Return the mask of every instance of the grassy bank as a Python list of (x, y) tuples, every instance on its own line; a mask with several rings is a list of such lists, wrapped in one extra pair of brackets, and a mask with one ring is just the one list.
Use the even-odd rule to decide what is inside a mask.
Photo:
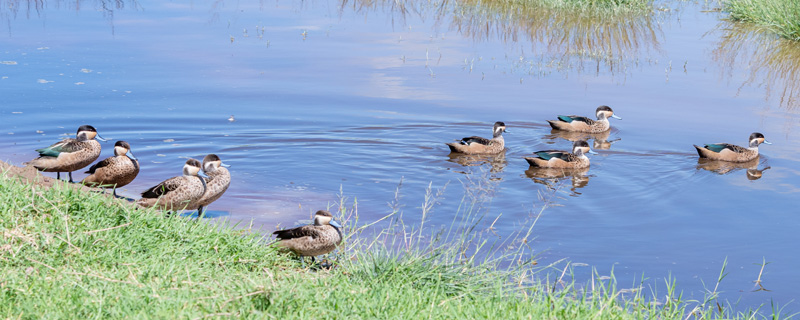
[[(688, 317), (711, 318), (731, 315), (710, 300), (701, 302), (681, 301), (670, 283), (666, 292), (652, 292), (653, 296), (668, 297), (659, 303), (646, 299), (646, 289), (620, 290), (614, 279), (599, 280), (581, 287), (566, 281), (560, 271), (551, 278), (527, 260), (502, 253), (512, 242), (494, 242), (485, 240), (470, 231), (482, 217), (467, 204), (463, 215), (458, 215), (450, 229), (428, 234), (422, 226), (407, 227), (396, 216), (386, 220), (395, 221), (375, 238), (348, 238), (333, 271), (301, 269), (299, 263), (265, 245), (260, 234), (180, 217), (165, 218), (151, 210), (136, 210), (125, 203), (105, 196), (79, 191), (60, 182), (47, 189), (0, 173), (0, 318), (202, 318), (213, 317), (256, 318), (281, 318), (414, 319), (423, 317), (445, 319), (463, 318), (612, 319), (683, 319)], [(356, 225), (356, 213), (343, 209), (349, 224)], [(520, 262), (499, 268), (505, 256)], [(478, 252), (498, 253), (482, 259)], [(347, 234), (359, 234), (351, 228)]]
[(791, 40), (800, 41), (800, 1), (792, 0), (722, 0), (723, 10), (729, 13), (732, 20), (754, 23), (783, 37)]

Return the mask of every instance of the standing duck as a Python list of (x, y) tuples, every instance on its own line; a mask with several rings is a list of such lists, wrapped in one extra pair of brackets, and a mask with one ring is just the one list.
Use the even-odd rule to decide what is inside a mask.
[(716, 160), (735, 162), (746, 162), (754, 159), (759, 156), (758, 146), (762, 143), (766, 144), (770, 144), (761, 133), (755, 132), (749, 136), (749, 147), (745, 148), (740, 146), (724, 143), (706, 144), (702, 147), (694, 145), (700, 157)]
[(58, 142), (48, 147), (35, 150), (39, 153), (39, 157), (24, 164), (32, 166), (41, 171), (46, 172), (57, 172), (57, 179), (60, 179), (60, 172), (68, 172), (69, 178), (69, 182), (73, 182), (72, 171), (78, 170), (87, 166), (93, 162), (99, 157), (101, 149), (100, 143), (94, 139), (96, 138), (102, 141), (107, 141), (99, 136), (95, 128), (90, 125), (83, 125), (78, 128), (75, 140), (70, 138)]
[(493, 139), (488, 139), (476, 136), (462, 138), (459, 142), (447, 143), (452, 153), (475, 154), (496, 154), (502, 152), (504, 149), (504, 140), (502, 135), (506, 130), (506, 126), (503, 122), (497, 121), (493, 127)]
[(330, 212), (324, 210), (320, 210), (315, 213), (313, 224), (290, 229), (280, 230), (273, 232), (278, 241), (275, 243), (278, 247), (292, 252), (301, 257), (307, 256), (311, 256), (313, 261), (315, 256), (326, 254), (334, 250), (338, 244), (342, 241), (341, 225), (334, 220)]
[(524, 157), (531, 167), (550, 168), (585, 168), (590, 166), (590, 159), (585, 155), (586, 153), (597, 154), (597, 153), (591, 150), (588, 143), (585, 141), (575, 141), (573, 145), (572, 153), (564, 151), (550, 150), (540, 151), (534, 152), (534, 157)]
[(593, 133), (597, 133), (604, 132), (610, 129), (609, 117), (621, 120), (622, 118), (615, 115), (612, 109), (608, 106), (603, 105), (598, 107), (596, 110), (596, 114), (597, 120), (593, 120), (588, 118), (574, 115), (564, 116), (566, 115), (559, 115), (557, 120), (547, 120), (552, 128), (567, 131), (575, 131)]
[(187, 207), (196, 207), (198, 200), (202, 197), (206, 190), (206, 183), (204, 179), (208, 176), (201, 171), (201, 165), (199, 161), (195, 159), (188, 159), (183, 168), (183, 175), (170, 178), (148, 189), (142, 193), (142, 198), (136, 201), (137, 205), (147, 208), (152, 207), (168, 211), (181, 210)]
[(229, 165), (222, 163), (221, 159), (216, 154), (208, 154), (203, 161), (203, 170), (208, 177), (206, 185), (206, 190), (202, 197), (196, 202), (197, 207), (187, 207), (187, 209), (198, 209), (198, 217), (202, 216), (203, 212), (203, 208), (220, 198), (230, 185), (231, 180), (231, 176), (228, 169)]
[(86, 173), (91, 174), (83, 179), (82, 183), (91, 186), (98, 186), (103, 187), (108, 186), (112, 186), (113, 194), (116, 198), (116, 188), (124, 186), (132, 182), (139, 172), (140, 167), (137, 158), (132, 154), (130, 144), (124, 141), (116, 141), (114, 148), (114, 156), (107, 158), (91, 167)]

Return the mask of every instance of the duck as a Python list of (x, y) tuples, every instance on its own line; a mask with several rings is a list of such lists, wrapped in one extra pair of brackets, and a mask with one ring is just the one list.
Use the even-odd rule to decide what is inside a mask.
[(188, 210), (197, 209), (198, 213), (198, 217), (202, 216), (204, 207), (220, 198), (230, 185), (231, 177), (229, 170), (227, 169), (231, 165), (224, 164), (216, 154), (210, 154), (205, 156), (202, 164), (204, 173), (208, 176), (206, 183), (206, 190), (201, 198), (196, 203), (196, 207), (187, 207)]
[(592, 150), (586, 141), (574, 141), (573, 146), (572, 153), (564, 151), (552, 150), (547, 150), (534, 152), (534, 157), (524, 157), (531, 167), (548, 168), (571, 168), (569, 169), (585, 168), (589, 167), (590, 161), (586, 154), (598, 154)]
[(758, 132), (753, 132), (749, 138), (749, 145), (747, 148), (726, 143), (722, 143), (706, 144), (702, 147), (694, 145), (698, 153), (701, 158), (707, 158), (713, 160), (717, 160), (733, 162), (746, 162), (754, 159), (759, 156), (758, 146), (761, 144), (772, 144), (765, 139), (764, 135)]
[(342, 236), (341, 225), (333, 219), (332, 214), (328, 211), (324, 210), (320, 210), (315, 213), (314, 217), (313, 224), (290, 229), (278, 230), (272, 233), (276, 235), (277, 241), (273, 244), (282, 250), (289, 251), (301, 257), (310, 256), (314, 261), (314, 257), (328, 253), (334, 250), (342, 240)]
[(83, 168), (89, 165), (99, 157), (101, 150), (101, 144), (96, 140), (107, 141), (98, 134), (96, 129), (90, 125), (83, 125), (78, 128), (75, 139), (71, 138), (65, 139), (45, 148), (37, 149), (39, 157), (23, 164), (35, 167), (39, 171), (57, 173), (57, 179), (60, 179), (60, 172), (67, 172), (69, 177), (69, 183), (73, 182), (72, 172)]
[(196, 207), (198, 200), (202, 197), (205, 192), (207, 187), (204, 179), (209, 177), (201, 171), (201, 163), (195, 159), (188, 159), (183, 167), (183, 175), (169, 178), (141, 193), (142, 197), (136, 201), (137, 205), (144, 208), (155, 208), (168, 211), (181, 210), (187, 207)]
[(493, 128), (493, 139), (488, 139), (476, 136), (466, 137), (457, 142), (447, 143), (452, 153), (475, 154), (496, 154), (502, 152), (504, 149), (504, 140), (502, 135), (506, 130), (506, 125), (502, 122), (499, 121), (494, 123)]
[(132, 154), (130, 144), (125, 141), (116, 141), (114, 148), (114, 156), (105, 159), (92, 166), (85, 173), (90, 174), (80, 182), (89, 186), (98, 186), (103, 187), (108, 186), (112, 186), (112, 193), (114, 197), (118, 197), (116, 193), (116, 188), (122, 187), (133, 181), (138, 174), (140, 169), (138, 159)]
[(610, 128), (609, 117), (622, 120), (622, 118), (615, 115), (612, 109), (609, 106), (603, 105), (596, 108), (596, 114), (597, 120), (593, 120), (586, 117), (571, 115), (559, 115), (557, 120), (547, 120), (551, 127), (554, 129), (569, 131), (575, 131), (591, 133), (598, 133), (608, 131)]

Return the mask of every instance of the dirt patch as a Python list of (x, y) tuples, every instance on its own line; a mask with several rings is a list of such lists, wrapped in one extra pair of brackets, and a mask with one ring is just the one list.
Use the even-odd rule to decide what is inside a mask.
[[(15, 179), (19, 179), (23, 182), (42, 187), (49, 188), (59, 181), (56, 179), (44, 176), (37, 170), (33, 167), (29, 166), (23, 167), (19, 167), (0, 160), (0, 174), (4, 174), (9, 177)], [(61, 181), (68, 185), (82, 191), (90, 192), (100, 190), (98, 189), (90, 188), (78, 183), (68, 183), (65, 181)]]

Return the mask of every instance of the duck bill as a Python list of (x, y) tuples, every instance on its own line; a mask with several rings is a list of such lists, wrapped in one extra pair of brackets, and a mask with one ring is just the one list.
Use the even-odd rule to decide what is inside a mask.
[(221, 163), (220, 166), (227, 168), (231, 167), (230, 165), (223, 163)]
[(204, 172), (200, 171), (198, 171), (197, 175), (204, 178), (209, 178)]
[(333, 220), (330, 220), (329, 224), (333, 226), (338, 228), (342, 228), (341, 223), (340, 225), (337, 221)]
[(765, 139), (762, 143), (764, 144), (771, 145), (772, 143), (766, 140)]
[(622, 118), (616, 115), (613, 115), (612, 113), (611, 117), (619, 120), (622, 120)]
[(133, 152), (128, 151), (127, 154), (131, 159), (138, 161), (138, 159), (131, 153)]
[(599, 153), (592, 150), (589, 150), (587, 153), (594, 155), (600, 154)]
[(95, 137), (95, 139), (105, 142), (109, 141), (108, 140), (102, 137), (98, 134)]

